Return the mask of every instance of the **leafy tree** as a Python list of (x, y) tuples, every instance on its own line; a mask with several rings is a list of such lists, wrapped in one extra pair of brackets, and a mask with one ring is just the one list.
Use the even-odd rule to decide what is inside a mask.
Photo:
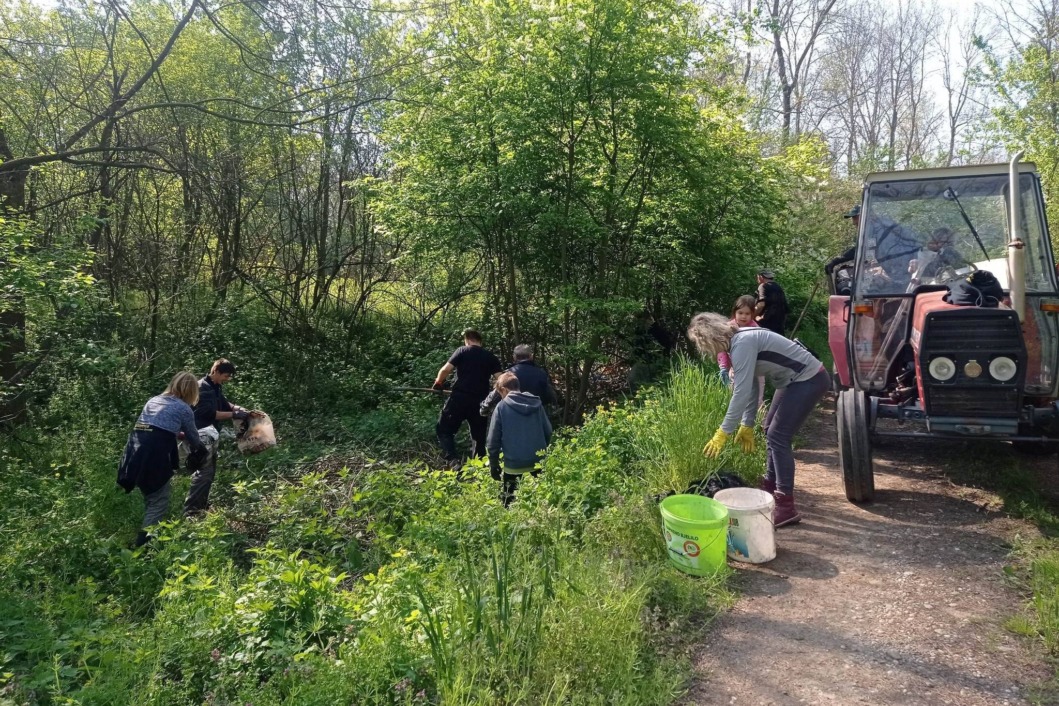
[[(529, 2), (475, 2), (426, 9), (420, 29), (408, 37), (408, 54), (422, 57), (429, 71), (416, 67), (403, 76), (384, 137), (393, 161), (394, 179), (383, 187), (377, 204), (388, 228), (413, 234), (415, 253), (436, 254), (439, 264), (455, 253), (481, 276), (486, 293), (486, 317), (495, 319), (506, 342), (529, 339), (548, 345), (561, 364), (569, 392), (567, 417), (578, 417), (587, 398), (594, 368), (614, 346), (628, 349), (638, 312), (646, 311), (681, 328), (690, 309), (715, 299), (739, 278), (744, 292), (754, 282), (745, 256), (757, 261), (775, 236), (774, 217), (784, 209), (783, 160), (762, 160), (758, 144), (733, 115), (733, 95), (704, 79), (723, 50), (722, 38), (701, 25), (694, 5), (673, 0), (646, 3), (617, 0), (581, 1), (546, 8)], [(741, 261), (741, 274), (717, 265)]]
[[(93, 277), (87, 273), (91, 260), (91, 252), (68, 243), (55, 241), (43, 246), (41, 235), (32, 222), (6, 217), (0, 214), (0, 321), (25, 321), (30, 317), (36, 325), (29, 330), (29, 337), (22, 337), (22, 331), (9, 326), (1, 331), (5, 337), (20, 336), (11, 348), (19, 352), (0, 384), (0, 424), (9, 424), (23, 409), (24, 397), (21, 393), (27, 379), (45, 359), (84, 351), (86, 342), (78, 336), (78, 324), (83, 318), (81, 309), (86, 308), (95, 284)], [(13, 342), (0, 340), (0, 345)]]
[(1033, 4), (1029, 16), (1023, 20), (1013, 17), (1007, 22), (1007, 34), (1015, 40), (1014, 54), (1005, 59), (996, 48), (980, 40), (980, 44), (986, 52), (986, 66), (985, 77), (997, 94), (998, 102), (993, 109), (995, 127), (1011, 151), (1024, 149), (1028, 160), (1036, 162), (1044, 182), (1049, 221), (1059, 223), (1059, 90), (1059, 3), (1048, 0)]

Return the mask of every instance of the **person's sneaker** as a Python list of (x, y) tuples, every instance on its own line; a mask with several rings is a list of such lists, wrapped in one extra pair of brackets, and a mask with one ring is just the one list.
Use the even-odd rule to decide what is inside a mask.
[(759, 483), (759, 489), (774, 495), (776, 491), (776, 484), (774, 479), (770, 479), (764, 476)]
[(775, 500), (775, 504), (772, 517), (774, 526), (778, 528), (783, 526), (795, 524), (801, 521), (801, 516), (794, 504), (794, 499), (792, 494), (788, 494), (777, 491), (774, 495)]

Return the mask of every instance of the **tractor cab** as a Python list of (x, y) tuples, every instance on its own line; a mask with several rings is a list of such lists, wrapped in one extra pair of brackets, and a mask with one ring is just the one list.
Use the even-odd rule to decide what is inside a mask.
[[(854, 261), (834, 269), (829, 307), (829, 344), (835, 359), (840, 454), (847, 496), (852, 501), (870, 501), (874, 492), (871, 452), (872, 439), (880, 436), (980, 438), (1028, 444), (1050, 451), (1059, 441), (1056, 370), (1059, 366), (1059, 290), (1036, 167), (1015, 158), (1010, 165), (989, 165), (871, 174), (865, 181)], [(896, 423), (876, 424), (882, 418)]]

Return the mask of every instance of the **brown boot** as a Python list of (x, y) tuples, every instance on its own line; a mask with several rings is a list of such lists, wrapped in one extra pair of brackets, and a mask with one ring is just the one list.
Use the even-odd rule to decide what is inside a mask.
[(759, 483), (759, 489), (774, 495), (776, 490), (776, 484), (774, 479), (770, 479), (766, 477), (762, 477)]
[(784, 526), (798, 523), (801, 519), (801, 515), (796, 508), (794, 502), (793, 494), (778, 492), (774, 492), (775, 504), (772, 517), (774, 526), (778, 528)]

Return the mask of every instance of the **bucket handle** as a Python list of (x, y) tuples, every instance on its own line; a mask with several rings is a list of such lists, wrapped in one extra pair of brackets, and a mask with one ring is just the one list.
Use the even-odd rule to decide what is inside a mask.
[(728, 533), (726, 529), (725, 531), (717, 533), (712, 541), (707, 544), (700, 547), (700, 551), (704, 550), (710, 547), (720, 539), (724, 538), (726, 544), (727, 542), (727, 537)]
[(763, 510), (760, 510), (756, 512), (764, 518), (768, 520), (770, 524), (774, 524), (771, 513), (769, 513), (767, 509)]

